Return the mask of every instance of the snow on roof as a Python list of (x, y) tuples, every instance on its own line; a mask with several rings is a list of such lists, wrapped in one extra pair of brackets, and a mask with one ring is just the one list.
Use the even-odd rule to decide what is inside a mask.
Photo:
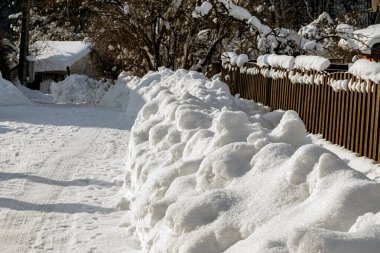
[(36, 41), (33, 46), (37, 51), (36, 72), (57, 71), (66, 71), (66, 67), (71, 66), (85, 56), (91, 51), (90, 44), (80, 41)]

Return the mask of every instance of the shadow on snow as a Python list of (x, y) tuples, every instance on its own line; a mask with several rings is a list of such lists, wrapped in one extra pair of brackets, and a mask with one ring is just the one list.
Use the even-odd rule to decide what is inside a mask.
[(86, 204), (76, 203), (67, 203), (45, 204), (37, 204), (6, 198), (0, 198), (0, 208), (8, 208), (13, 210), (22, 211), (31, 211), (46, 212), (67, 213), (71, 214), (78, 213), (97, 213), (108, 214), (117, 210), (113, 208), (107, 208), (96, 206)]
[(109, 188), (113, 187), (116, 184), (108, 182), (100, 180), (90, 179), (79, 179), (68, 181), (61, 181), (47, 178), (33, 175), (30, 175), (22, 173), (10, 173), (0, 172), (0, 181), (3, 181), (15, 179), (24, 179), (37, 183), (46, 184), (65, 187), (72, 186), (87, 186), (94, 185)]

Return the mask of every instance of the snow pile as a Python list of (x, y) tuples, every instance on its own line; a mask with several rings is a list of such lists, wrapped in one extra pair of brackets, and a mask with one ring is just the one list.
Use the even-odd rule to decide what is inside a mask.
[(334, 154), (319, 146), (308, 144), (304, 124), (295, 112), (268, 112), (251, 101), (241, 100), (230, 95), (228, 87), (217, 79), (209, 80), (199, 73), (180, 70), (174, 72), (162, 68), (160, 72), (151, 72), (140, 81), (134, 91), (145, 103), (139, 112), (131, 132), (128, 159), (128, 171), (125, 179), (126, 197), (122, 206), (130, 209), (134, 218), (130, 228), (139, 238), (144, 252), (214, 253), (219, 252), (362, 252), (376, 252), (380, 244), (380, 202), (380, 184), (370, 180), (360, 173), (348, 167)]
[(17, 87), (10, 82), (4, 79), (3, 78), (1, 72), (0, 73), (0, 106), (6, 106), (23, 105), (27, 105), (32, 103), (20, 92), (20, 91)]
[(362, 79), (369, 80), (374, 81), (372, 82), (379, 83), (380, 81), (380, 63), (368, 61), (369, 60), (360, 59), (355, 62), (349, 69), (349, 73), (350, 73)]
[(269, 54), (265, 54), (267, 55), (260, 56), (258, 57), (257, 62), (259, 65), (268, 65), (272, 67), (275, 67), (287, 69), (292, 69), (295, 63), (295, 58), (292, 56), (283, 55)]
[(307, 70), (312, 70), (323, 71), (327, 69), (330, 65), (330, 61), (328, 59), (318, 56), (309, 56), (303, 55), (301, 56), (297, 56), (295, 60), (295, 68)]
[(97, 104), (104, 95), (108, 88), (108, 84), (104, 82), (98, 81), (83, 75), (79, 75), (75, 74), (68, 77), (64, 80), (58, 83), (53, 82), (51, 85), (51, 90), (53, 97), (53, 101), (56, 103), (78, 103)]

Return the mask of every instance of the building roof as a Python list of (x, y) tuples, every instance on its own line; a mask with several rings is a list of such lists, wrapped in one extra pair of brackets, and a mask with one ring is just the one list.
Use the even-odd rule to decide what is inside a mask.
[(66, 66), (70, 67), (78, 61), (84, 57), (91, 51), (90, 44), (80, 41), (38, 41), (33, 44), (33, 48), (37, 51), (36, 60), (36, 64), (35, 68), (36, 72), (61, 71), (66, 71)]

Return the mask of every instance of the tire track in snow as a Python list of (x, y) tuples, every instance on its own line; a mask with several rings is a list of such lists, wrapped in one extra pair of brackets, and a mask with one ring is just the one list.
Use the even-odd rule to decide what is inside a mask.
[[(16, 252), (26, 252), (30, 249), (25, 249), (25, 244), (33, 245), (38, 232), (51, 215), (45, 215), (51, 208), (48, 204), (54, 203), (58, 199), (64, 188), (46, 184), (40, 184), (34, 183), (27, 178), (23, 178), (18, 185), (14, 185), (15, 190), (21, 190), (16, 194), (23, 197), (16, 200), (28, 203), (39, 204), (33, 206), (35, 214), (38, 218), (34, 217), (30, 220), (30, 214), (21, 210), (14, 212), (13, 209), (28, 209), (27, 205), (21, 207), (17, 207), (10, 201), (6, 216), (4, 220), (4, 229), (9, 230), (16, 227), (24, 227), (23, 231), (16, 240)], [(52, 179), (59, 181), (63, 181), (71, 178), (75, 171), (69, 168), (79, 159), (74, 159), (74, 157), (84, 153), (93, 142), (98, 135), (94, 133), (101, 130), (95, 129), (83, 129), (59, 148), (60, 152), (54, 152), (49, 154), (39, 166), (42, 169), (35, 171), (41, 178)], [(37, 147), (32, 146), (28, 148), (30, 151), (24, 156), (25, 160), (21, 159), (21, 163), (18, 171), (28, 171), (26, 167), (34, 167), (33, 158), (36, 154)], [(11, 238), (7, 235), (2, 241), (2, 245), (7, 245)]]

